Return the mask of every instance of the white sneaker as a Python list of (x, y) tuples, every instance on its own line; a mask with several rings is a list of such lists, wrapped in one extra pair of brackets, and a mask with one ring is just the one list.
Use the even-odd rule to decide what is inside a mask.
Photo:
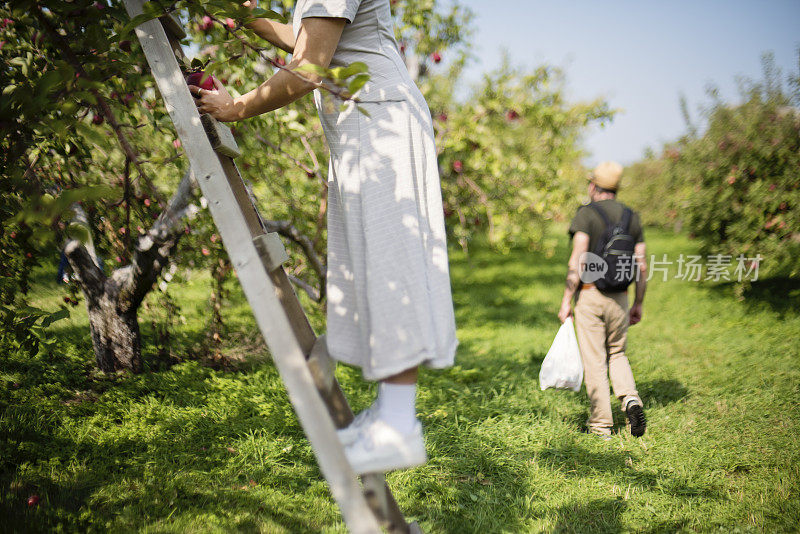
[(337, 430), (337, 435), (343, 446), (349, 445), (356, 440), (363, 427), (369, 424), (378, 417), (378, 411), (377, 400), (372, 405), (356, 415), (354, 419), (347, 427)]
[(356, 440), (345, 447), (345, 454), (353, 469), (357, 474), (378, 473), (384, 473), (392, 470), (408, 468), (424, 464), (427, 459), (422, 433), (422, 427), (419, 421), (415, 422), (414, 429), (408, 434), (402, 434), (393, 427), (379, 418), (376, 418), (363, 427)]

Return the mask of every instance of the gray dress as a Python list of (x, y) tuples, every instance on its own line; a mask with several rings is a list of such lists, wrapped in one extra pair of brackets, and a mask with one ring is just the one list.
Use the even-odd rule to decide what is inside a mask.
[(357, 95), (369, 117), (350, 105), (345, 110), (328, 92), (315, 91), (315, 101), (330, 149), (328, 206), (327, 335), (329, 353), (337, 360), (361, 367), (365, 379), (377, 381), (419, 364), (440, 368), (452, 365), (457, 346), (438, 167), (431, 116), (423, 96), (409, 76), (393, 34), (389, 0), (297, 0), (293, 23), (295, 35), (299, 32), (302, 17), (331, 17), (348, 19), (330, 66), (345, 66), (359, 60), (367, 64), (371, 79)]

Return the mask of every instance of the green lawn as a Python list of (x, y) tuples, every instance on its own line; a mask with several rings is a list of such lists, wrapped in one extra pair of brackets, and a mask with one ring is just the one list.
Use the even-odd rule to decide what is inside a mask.
[[(501, 255), (474, 246), (469, 259), (457, 250), (452, 253), (452, 274), (461, 344), (455, 368), (422, 374), (418, 410), (426, 429), (430, 462), (424, 467), (390, 475), (389, 480), (403, 510), (428, 532), (549, 532), (798, 531), (800, 515), (800, 283), (777, 279), (756, 283), (743, 300), (734, 299), (732, 286), (674, 281), (650, 283), (643, 322), (631, 329), (629, 354), (650, 425), (642, 439), (631, 438), (617, 409), (618, 432), (609, 442), (581, 433), (588, 405), (585, 393), (538, 390), (538, 369), (559, 324), (555, 315), (562, 290), (567, 242), (564, 237), (552, 259), (521, 250)], [(140, 376), (102, 377), (94, 373), (84, 311), (51, 327), (56, 349), (29, 361), (13, 353), (0, 355), (0, 531), (293, 532), (345, 532), (340, 517), (292, 411), (275, 370), (254, 333), (253, 323), (235, 285), (226, 317), (230, 331), (226, 351), (239, 363), (222, 371), (198, 360), (208, 315), (206, 278), (197, 276), (178, 289), (183, 315), (172, 346), (178, 363), (161, 360), (148, 348), (148, 371)], [(649, 230), (649, 251), (674, 257), (694, 252), (696, 246), (684, 237)], [(340, 367), (337, 373), (356, 410), (368, 406), (372, 393), (353, 369)], [(48, 282), (37, 292), (37, 304), (55, 306), (64, 290)], [(142, 323), (147, 342), (154, 336), (146, 311)], [(25, 505), (30, 494), (42, 496), (38, 508)]]

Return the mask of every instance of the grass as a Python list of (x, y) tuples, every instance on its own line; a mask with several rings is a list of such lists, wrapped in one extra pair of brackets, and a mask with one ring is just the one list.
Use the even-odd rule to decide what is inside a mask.
[[(688, 531), (795, 532), (800, 524), (800, 342), (800, 287), (795, 280), (771, 280), (755, 283), (740, 302), (729, 285), (653, 280), (646, 300), (644, 322), (631, 329), (628, 351), (649, 421), (647, 434), (639, 440), (628, 435), (618, 408), (616, 434), (607, 443), (580, 432), (588, 413), (586, 394), (538, 389), (538, 370), (558, 325), (556, 313), (562, 289), (567, 242), (563, 237), (553, 258), (520, 250), (501, 255), (476, 247), (468, 258), (455, 250), (450, 261), (461, 344), (454, 369), (423, 372), (417, 409), (427, 430), (428, 465), (388, 476), (402, 509), (428, 532), (663, 532)], [(179, 288), (182, 317), (172, 346), (178, 361), (162, 361), (148, 348), (148, 372), (138, 376), (101, 377), (94, 372), (84, 312), (51, 327), (57, 348), (29, 360), (10, 352), (0, 357), (0, 531), (277, 532), (345, 532), (343, 525), (275, 371), (258, 339), (240, 292), (233, 286), (227, 317), (230, 333), (224, 352), (239, 357), (234, 369), (214, 369), (193, 356), (204, 342), (208, 280), (197, 275)], [(694, 244), (682, 236), (651, 231), (648, 235), (650, 251), (673, 258), (694, 252)], [(355, 370), (340, 366), (337, 373), (356, 410), (368, 406), (373, 392)], [(45, 280), (37, 291), (37, 304), (55, 306), (64, 290)], [(146, 341), (154, 336), (147, 317), (158, 309), (153, 301), (142, 321)], [(28, 508), (25, 501), (34, 492), (43, 498), (39, 507)]]

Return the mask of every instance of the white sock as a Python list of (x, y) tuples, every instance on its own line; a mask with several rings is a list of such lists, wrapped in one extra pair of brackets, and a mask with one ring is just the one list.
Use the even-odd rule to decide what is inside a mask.
[(413, 431), (416, 420), (415, 400), (416, 396), (416, 384), (391, 384), (380, 382), (377, 401), (379, 418), (403, 434), (409, 434)]

